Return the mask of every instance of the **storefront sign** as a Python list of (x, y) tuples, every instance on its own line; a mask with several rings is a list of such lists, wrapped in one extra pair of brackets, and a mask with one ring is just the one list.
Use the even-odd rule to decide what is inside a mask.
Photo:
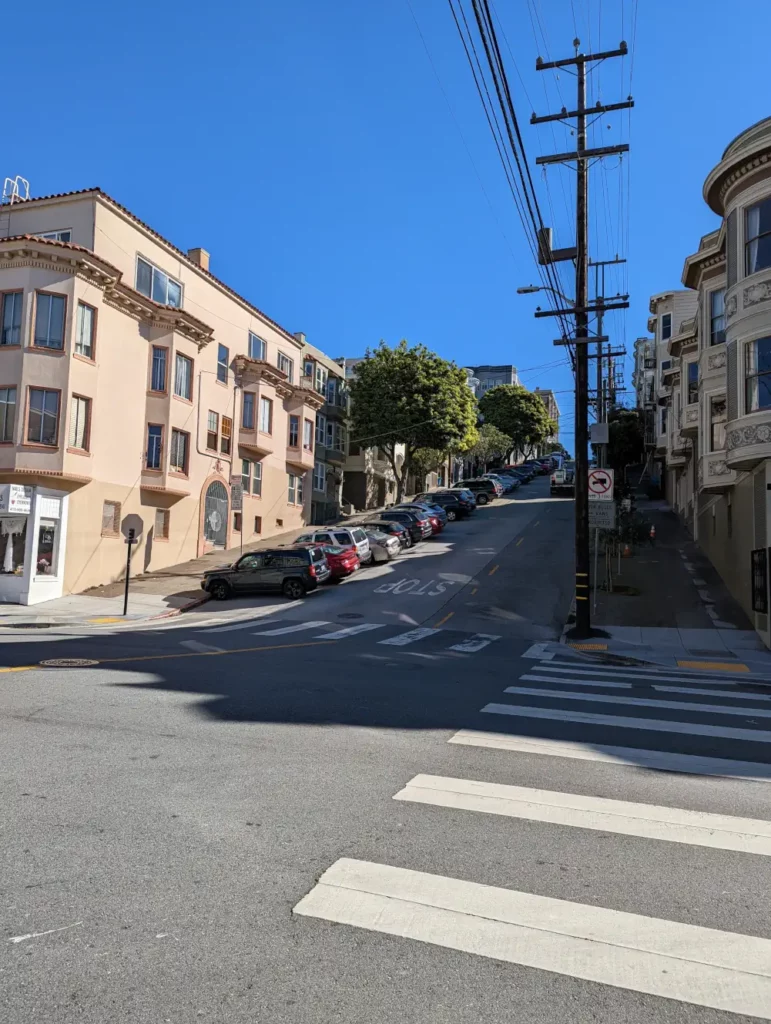
[(11, 484), (0, 485), (0, 513), (27, 514), (31, 513), (31, 505), (33, 488), (18, 484)]

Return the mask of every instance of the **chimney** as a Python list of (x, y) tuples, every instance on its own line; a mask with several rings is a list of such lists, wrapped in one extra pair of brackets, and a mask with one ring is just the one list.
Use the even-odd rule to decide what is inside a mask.
[(306, 336), (304, 332), (295, 332), (294, 337), (303, 345), (307, 344)]
[(199, 247), (195, 248), (189, 249), (187, 254), (189, 258), (202, 269), (209, 272), (209, 267), (210, 255), (208, 251)]

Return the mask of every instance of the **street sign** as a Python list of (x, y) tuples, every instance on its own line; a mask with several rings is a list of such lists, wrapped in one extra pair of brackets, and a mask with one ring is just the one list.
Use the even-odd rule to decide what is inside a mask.
[(595, 529), (606, 529), (608, 530), (616, 528), (616, 501), (589, 501), (589, 517), (588, 524), (590, 530)]
[(590, 503), (592, 500), (607, 501), (613, 501), (614, 475), (613, 470), (607, 469), (590, 469), (588, 477), (588, 488)]
[(231, 483), (231, 503), (232, 511), (242, 511), (243, 507), (243, 486), (241, 481), (239, 478), (238, 482)]

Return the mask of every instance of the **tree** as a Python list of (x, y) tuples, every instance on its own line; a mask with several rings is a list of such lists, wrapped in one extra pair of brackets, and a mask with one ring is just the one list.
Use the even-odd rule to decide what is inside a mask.
[(637, 409), (616, 408), (610, 412), (608, 417), (609, 439), (607, 454), (608, 465), (621, 477), (626, 467), (643, 462), (645, 458), (645, 444), (643, 422)]
[[(410, 348), (405, 340), (393, 349), (383, 342), (354, 367), (354, 375), (349, 384), (352, 405), (351, 428), (353, 440), (363, 447), (379, 447), (389, 461), (395, 474), (398, 500), (402, 499), (407, 478), (414, 465), (416, 452), (422, 449), (434, 449), (440, 452), (467, 447), (476, 441), (476, 404), (464, 371), (420, 345)], [(398, 450), (403, 445), (403, 458)]]
[(469, 451), (469, 455), (480, 463), (486, 468), (488, 462), (495, 459), (503, 459), (512, 450), (512, 438), (490, 423), (484, 423), (479, 430), (479, 438)]
[(484, 417), (485, 423), (496, 427), (510, 438), (511, 443), (506, 455), (512, 452), (526, 452), (541, 444), (557, 430), (556, 424), (550, 419), (545, 405), (541, 398), (520, 385), (507, 384), (493, 387), (480, 399), (480, 410)]

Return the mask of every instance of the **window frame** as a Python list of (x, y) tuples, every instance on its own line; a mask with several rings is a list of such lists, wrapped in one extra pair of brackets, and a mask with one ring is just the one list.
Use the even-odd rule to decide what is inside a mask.
[(320, 445), (325, 447), (326, 429), (327, 418), (323, 415), (317, 414), (315, 426), (315, 440), (316, 446)]
[(752, 211), (768, 205), (771, 214), (771, 195), (751, 203), (744, 208), (743, 226), (744, 236), (744, 278), (771, 268), (771, 258), (767, 264), (750, 270), (750, 247), (753, 242), (758, 242), (762, 239), (771, 236), (771, 229), (760, 232), (754, 236), (750, 237), (749, 230), (749, 218)]
[[(241, 475), (241, 481), (242, 489), (244, 494), (251, 494), (252, 466), (252, 460), (242, 458)], [(244, 467), (249, 467), (246, 471)]]
[(5, 403), (0, 402), (0, 410), (5, 406), (5, 415), (0, 417), (0, 421), (2, 424), (2, 431), (0, 434), (0, 444), (13, 444), (15, 436), (18, 404), (18, 387), (16, 384), (0, 386), (0, 394), (4, 391), (8, 393), (13, 391), (14, 395), (13, 408), (13, 417), (10, 434), (10, 437), (6, 437), (8, 424), (7, 409), (9, 404), (6, 397)]
[[(260, 396), (258, 425), (260, 433), (264, 433), (268, 436), (272, 436), (273, 416), (273, 401), (266, 396)], [(263, 430), (263, 408), (268, 408), (268, 430)]]
[[(267, 342), (261, 337), (253, 331), (249, 330), (247, 346), (248, 358), (257, 361), (266, 361), (267, 357)], [(260, 347), (260, 355), (258, 356), (253, 355), (253, 340), (259, 343)]]
[[(13, 290), (3, 291), (0, 295), (2, 299), (0, 303), (0, 348), (4, 349), (21, 347), (23, 335), (24, 311), (24, 289), (11, 289)], [(18, 326), (12, 324), (9, 330), (17, 332), (18, 341), (6, 343), (2, 341), (6, 329), (4, 325), (6, 303), (10, 297), (15, 300), (19, 295), (19, 308), (20, 316)], [(16, 308), (16, 303), (14, 300), (14, 313)]]
[[(163, 472), (163, 464), (165, 433), (165, 423), (148, 422), (146, 425), (146, 437), (144, 465), (145, 470), (152, 472)], [(160, 428), (160, 437), (158, 449), (158, 466), (151, 466), (149, 461), (150, 447), (150, 428)]]
[[(49, 388), (43, 388), (35, 386), (28, 386), (25, 415), (24, 444), (29, 446), (40, 447), (48, 450), (59, 448), (60, 434), (61, 402), (61, 389)], [(56, 421), (56, 431), (55, 440), (53, 444), (42, 441), (38, 441), (30, 439), (29, 427), (29, 421), (32, 410), (32, 393), (37, 391), (47, 394), (55, 394), (57, 398)], [(44, 413), (40, 413), (42, 418)], [(41, 417), (41, 427), (43, 421)]]
[[(252, 391), (243, 391), (241, 407), (241, 429), (251, 431), (255, 431), (257, 401), (256, 403), (257, 393)], [(248, 423), (246, 413), (248, 405), (252, 412)], [(247, 403), (246, 398), (249, 397), (251, 401)]]
[[(93, 306), (78, 299), (76, 308), (75, 325), (73, 344), (73, 354), (79, 358), (91, 363), (95, 363), (96, 342), (98, 310)], [(80, 342), (80, 313), (81, 309), (90, 311), (91, 315), (90, 348), (90, 356), (77, 349)]]
[[(322, 461), (316, 461), (314, 465), (312, 488), (320, 493), (326, 494), (326, 463)], [(319, 479), (321, 482), (321, 486), (318, 486)], [(319, 474), (319, 470), (321, 470), (320, 477)]]
[(252, 495), (258, 497), (262, 498), (262, 482), (263, 478), (262, 469), (262, 462), (258, 461), (252, 461)]
[[(299, 507), (304, 507), (304, 474), (300, 473), (287, 473), (288, 480), (287, 495), (288, 504)], [(294, 481), (294, 486), (291, 482)]]
[[(673, 325), (673, 314), (670, 312), (660, 314), (659, 322), (660, 328), (660, 336), (659, 341), (667, 341), (672, 337)], [(664, 335), (664, 322), (668, 317), (668, 334)]]
[[(179, 428), (172, 427), (171, 432), (171, 438), (169, 448), (169, 472), (175, 475), (186, 477), (189, 475), (190, 452), (190, 433)], [(172, 462), (175, 435), (185, 438), (185, 453), (184, 466), (182, 469), (177, 465), (173, 465)]]
[(312, 420), (304, 417), (303, 422), (303, 450), (313, 453), (314, 449), (314, 424)]
[[(152, 345), (151, 350), (150, 375), (149, 389), (150, 394), (164, 395), (168, 395), (168, 371), (169, 369), (168, 356), (170, 350), (168, 346)], [(154, 372), (155, 370), (155, 356), (156, 352), (163, 352), (163, 389), (158, 389), (153, 386), (155, 382)]]
[[(724, 306), (726, 287), (710, 290), (708, 299), (709, 307), (709, 341), (710, 347), (719, 344), (725, 343), (726, 337), (725, 304)], [(722, 310), (719, 314), (715, 314), (714, 309), (714, 301), (717, 296), (722, 296)], [(715, 329), (715, 321), (722, 320), (722, 329)], [(722, 338), (715, 338), (718, 334), (722, 334)]]
[[(71, 397), (69, 417), (67, 445), (67, 451), (79, 454), (90, 454), (90, 444), (91, 422), (93, 404), (91, 398), (77, 393), (72, 393)], [(83, 446), (79, 447), (71, 442), (70, 434), (71, 436), (73, 426), (72, 419), (75, 413), (75, 401), (86, 403), (86, 414), (85, 427), (83, 433)]]
[(220, 418), (220, 454), (230, 457), (232, 450), (233, 420), (232, 417), (223, 414)]
[[(174, 384), (173, 389), (174, 397), (179, 399), (187, 403), (192, 404), (194, 369), (194, 359), (181, 352), (175, 352)], [(189, 384), (189, 390), (190, 398), (178, 392), (178, 376), (179, 360), (184, 360), (190, 365)]]
[[(710, 453), (725, 451), (725, 443), (727, 420), (727, 396), (723, 395), (721, 396), (711, 395), (709, 399), (708, 414), (708, 433), (709, 449)], [(715, 446), (715, 434), (714, 429), (716, 425), (722, 425), (723, 444), (721, 448)], [(719, 403), (723, 405), (723, 419), (715, 421), (713, 412), (714, 406)]]
[[(184, 309), (184, 287), (182, 282), (163, 270), (151, 261), (137, 252), (135, 262), (135, 283), (134, 287), (136, 291), (152, 301), (160, 305), (180, 309)], [(153, 297), (154, 285), (154, 276), (156, 273), (166, 278), (166, 297), (168, 300), (168, 284), (171, 282), (179, 287), (180, 299), (178, 306), (167, 302), (162, 303)], [(150, 278), (150, 290), (149, 294), (139, 289), (138, 283), (139, 266), (140, 262), (149, 267), (151, 271)]]
[[(67, 243), (71, 243), (72, 233), (72, 229), (61, 229), (57, 230), (40, 233), (35, 233), (36, 238), (42, 238), (40, 239), (57, 241)], [(59, 237), (63, 235), (67, 235), (67, 238)]]
[[(206, 450), (211, 451), (216, 453), (218, 449), (219, 435), (219, 414), (213, 410), (208, 410), (207, 415), (206, 440)], [(212, 428), (212, 422), (214, 425)]]
[[(65, 352), (67, 327), (68, 307), (68, 296), (64, 293), (41, 289), (35, 289), (34, 310), (31, 327), (31, 347), (37, 350), (62, 354)], [(45, 344), (41, 345), (37, 342), (38, 308), (40, 296), (45, 296), (51, 299), (60, 299), (63, 303), (62, 330), (62, 345), (58, 347)], [(50, 309), (49, 311), (49, 330), (50, 328)]]
[[(699, 399), (699, 365), (697, 360), (692, 360), (687, 363), (686, 385), (686, 405), (698, 403)], [(695, 380), (691, 378), (692, 368), (695, 370)]]
[[(122, 512), (122, 503), (118, 501), (110, 499), (103, 499), (102, 521), (100, 535), (106, 538), (116, 538), (120, 536), (120, 524)], [(105, 530), (105, 509), (107, 505), (112, 506), (112, 514), (113, 528), (109, 530)]]
[[(155, 512), (155, 520), (153, 528), (153, 541), (159, 541), (168, 542), (170, 533), (170, 509), (156, 507)], [(163, 528), (161, 533), (158, 532), (158, 519), (159, 513), (163, 518)]]
[[(287, 381), (291, 384), (293, 383), (294, 375), (294, 360), (281, 350), (279, 349), (277, 353), (277, 367), (280, 371), (286, 373)], [(285, 370), (282, 366), (282, 359), (289, 365), (289, 371)]]
[[(217, 356), (217, 366), (216, 373), (218, 382), (227, 386), (229, 371), (229, 348), (221, 343), (218, 343)], [(224, 360), (223, 358), (224, 351)]]
[[(766, 370), (749, 373), (749, 352), (761, 342), (768, 342), (771, 347), (771, 334), (746, 341), (744, 345), (743, 373), (744, 413), (746, 415), (771, 409), (771, 366)], [(768, 391), (769, 395), (769, 402), (765, 405), (758, 404), (752, 409), (750, 398), (750, 381), (756, 381), (756, 394), (759, 393), (760, 378), (767, 378), (769, 383)], [(757, 354), (754, 359), (757, 366)]]
[(288, 417), (288, 447), (295, 449), (299, 449), (300, 435), (300, 417), (295, 414), (290, 414)]

